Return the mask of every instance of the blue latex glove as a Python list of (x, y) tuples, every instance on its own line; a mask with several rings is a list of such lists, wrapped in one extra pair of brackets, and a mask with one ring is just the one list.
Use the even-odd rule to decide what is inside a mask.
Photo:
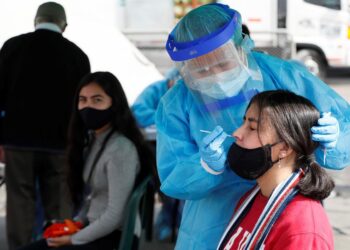
[(322, 113), (320, 118), (318, 120), (318, 126), (315, 126), (311, 128), (312, 134), (312, 140), (319, 142), (322, 148), (325, 149), (330, 149), (335, 148), (339, 135), (340, 130), (339, 129), (339, 125), (338, 121), (335, 117), (331, 116), (330, 112), (326, 113)]
[(218, 126), (212, 131), (212, 132), (203, 138), (202, 142), (202, 146), (200, 149), (200, 154), (202, 159), (208, 166), (210, 168), (216, 172), (221, 172), (224, 170), (225, 166), (226, 159), (226, 155), (222, 144), (228, 135), (224, 132), (222, 127)]

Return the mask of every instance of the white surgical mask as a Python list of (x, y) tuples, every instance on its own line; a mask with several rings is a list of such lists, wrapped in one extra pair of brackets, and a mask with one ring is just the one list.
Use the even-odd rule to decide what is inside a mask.
[(245, 68), (241, 67), (236, 67), (234, 69), (222, 72), (211, 76), (196, 80), (192, 85), (191, 88), (200, 92), (215, 99), (223, 99), (237, 95), (244, 85), (250, 76), (248, 72)]

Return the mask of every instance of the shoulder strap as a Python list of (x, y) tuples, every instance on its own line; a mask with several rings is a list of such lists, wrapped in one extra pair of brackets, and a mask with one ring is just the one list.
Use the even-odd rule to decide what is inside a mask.
[(243, 219), (250, 209), (253, 203), (255, 197), (259, 191), (260, 189), (258, 185), (256, 185), (252, 190), (250, 194), (247, 196), (238, 209), (235, 213), (234, 217), (232, 219), (226, 229), (220, 241), (217, 250), (221, 250), (224, 248), (228, 241), (231, 235), (235, 230)]
[[(270, 197), (253, 230), (249, 237), (248, 241), (244, 249), (246, 250), (257, 249), (262, 247), (273, 225), (288, 204), (293, 198), (297, 194), (298, 190), (296, 187), (303, 173), (300, 169), (299, 171), (295, 172), (286, 180), (277, 186)], [(245, 200), (237, 211), (223, 235), (221, 239), (217, 249), (220, 250), (224, 248), (230, 238), (231, 234), (233, 233), (250, 209), (256, 195), (260, 190), (260, 189), (257, 185), (251, 193)]]
[(106, 146), (108, 141), (114, 132), (116, 130), (112, 129), (105, 138), (101, 147), (95, 157), (92, 165), (91, 168), (90, 172), (88, 176), (86, 184), (87, 183), (89, 183), (92, 175), (95, 169), (95, 167), (103, 152)]
[[(281, 213), (287, 205), (295, 195), (297, 191), (296, 186), (298, 184), (302, 174), (302, 170), (298, 170), (300, 171), (295, 172), (286, 180), (277, 186), (270, 197), (253, 230), (246, 245), (245, 249), (259, 249), (262, 245), (272, 227), (274, 223), (278, 218)], [(260, 245), (257, 243), (260, 242)]]
[(271, 218), (267, 224), (263, 232), (257, 241), (257, 243), (255, 249), (260, 249), (263, 245), (271, 229), (274, 224), (286, 207), (288, 205), (298, 192), (299, 190), (295, 188), (293, 189), (292, 189), (290, 193), (287, 197), (281, 204), (277, 210), (275, 215), (272, 217)]

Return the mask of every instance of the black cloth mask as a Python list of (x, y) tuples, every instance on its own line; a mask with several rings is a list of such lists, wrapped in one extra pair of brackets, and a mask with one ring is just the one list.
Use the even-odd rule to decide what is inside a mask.
[(96, 109), (87, 107), (80, 110), (79, 109), (79, 113), (87, 129), (95, 130), (100, 128), (102, 127), (111, 121), (113, 114), (111, 107), (107, 109), (101, 110)]
[(279, 143), (279, 142), (272, 144), (268, 144), (258, 148), (250, 149), (243, 148), (234, 143), (230, 147), (227, 157), (227, 162), (231, 170), (235, 172), (239, 176), (245, 179), (254, 180), (261, 176), (273, 166), (278, 160), (272, 162), (271, 155), (271, 147)]

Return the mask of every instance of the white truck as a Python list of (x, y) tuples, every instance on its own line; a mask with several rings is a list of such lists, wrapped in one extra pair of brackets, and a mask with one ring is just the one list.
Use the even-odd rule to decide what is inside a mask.
[(350, 22), (349, 5), (348, 0), (225, 0), (220, 2), (229, 5), (241, 13), (243, 23), (247, 25), (258, 49), (266, 50), (269, 53), (277, 55), (281, 57), (295, 59), (303, 62), (310, 71), (320, 77), (324, 77), (328, 67), (337, 68), (350, 67), (350, 35), (349, 28)]

